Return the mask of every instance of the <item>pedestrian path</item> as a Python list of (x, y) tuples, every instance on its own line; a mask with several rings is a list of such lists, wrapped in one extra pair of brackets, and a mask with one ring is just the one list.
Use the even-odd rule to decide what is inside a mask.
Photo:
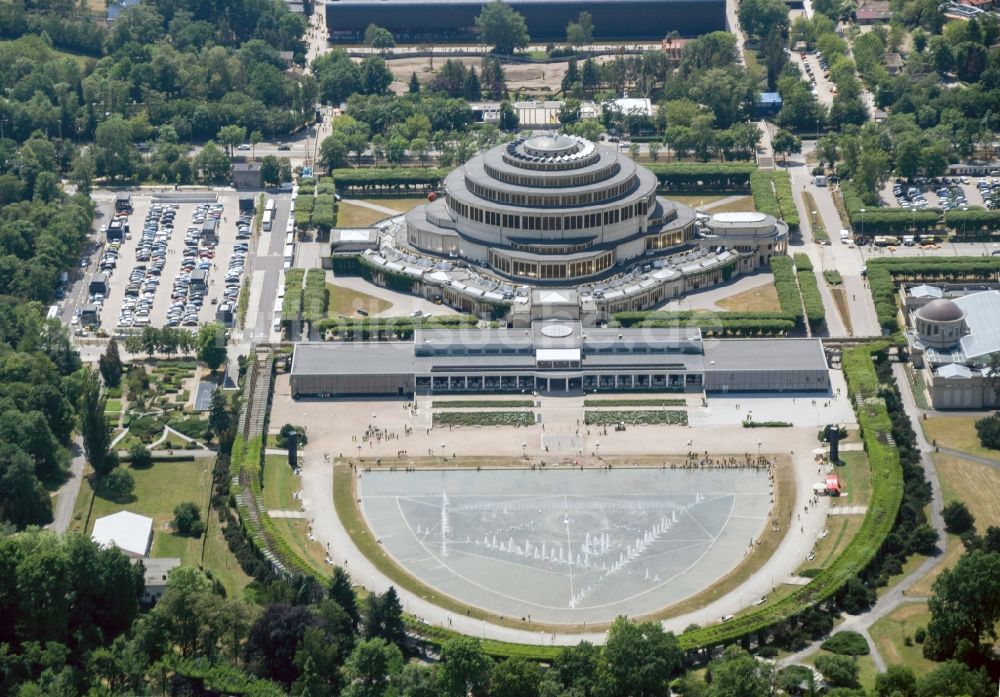
[(832, 516), (837, 515), (843, 516), (848, 515), (864, 515), (867, 511), (867, 506), (843, 506), (841, 507), (831, 507), (828, 511), (828, 515)]
[(304, 511), (284, 510), (268, 510), (269, 517), (273, 519), (305, 519), (306, 515)]

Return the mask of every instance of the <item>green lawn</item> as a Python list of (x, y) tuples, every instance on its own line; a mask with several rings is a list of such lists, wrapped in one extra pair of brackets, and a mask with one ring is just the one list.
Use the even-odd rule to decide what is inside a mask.
[(399, 197), (381, 198), (361, 199), (368, 203), (393, 209), (403, 213), (407, 212), (416, 206), (427, 202), (426, 196), (413, 196), (411, 197)]
[[(230, 596), (238, 597), (252, 579), (246, 575), (228, 548), (216, 515), (208, 511), (209, 489), (211, 482), (211, 460), (204, 459), (194, 462), (161, 462), (146, 470), (130, 470), (136, 481), (136, 500), (128, 504), (118, 504), (95, 495), (88, 481), (94, 471), (87, 465), (85, 472), (85, 481), (76, 500), (69, 530), (77, 532), (92, 532), (95, 517), (124, 510), (152, 516), (154, 520), (154, 531), (152, 556), (179, 556), (184, 564), (199, 566), (204, 562), (204, 568), (218, 578)], [(207, 521), (207, 537), (204, 541), (204, 557), (202, 557), (202, 539), (180, 538), (163, 527), (173, 518), (172, 508), (178, 503), (185, 500), (195, 501), (202, 509), (203, 518)]]
[[(923, 657), (922, 646), (911, 640), (917, 629), (926, 626), (931, 617), (926, 603), (913, 603), (901, 606), (872, 625), (869, 632), (878, 649), (888, 665), (901, 665), (911, 667), (917, 675), (923, 675), (938, 667), (936, 663)], [(911, 639), (909, 646), (906, 641), (907, 637)]]
[(122, 411), (122, 399), (108, 399), (105, 406), (105, 414), (114, 413), (116, 414)]
[(265, 459), (263, 493), (264, 505), (267, 510), (298, 510), (300, 506), (298, 501), (293, 498), (293, 493), (301, 488), (300, 478), (294, 475), (285, 456), (273, 455), (267, 455)]
[(982, 416), (951, 415), (947, 416), (934, 416), (921, 420), (925, 438), (933, 444), (954, 449), (973, 454), (1000, 459), (1000, 451), (986, 448), (981, 445), (975, 429), (975, 423)]
[(844, 492), (842, 496), (831, 499), (831, 506), (844, 506), (867, 505), (871, 495), (871, 475), (866, 454), (862, 451), (841, 451), (840, 458), (845, 464), (835, 468), (841, 480), (841, 485)]
[(96, 518), (123, 510), (149, 516), (154, 519), (151, 557), (180, 557), (185, 564), (198, 565), (201, 559), (202, 542), (200, 538), (183, 537), (175, 534), (169, 530), (169, 524), (173, 517), (173, 508), (183, 501), (193, 501), (201, 507), (203, 517), (207, 515), (207, 505), (211, 480), (211, 459), (185, 462), (158, 462), (148, 469), (130, 469), (135, 479), (134, 501), (127, 503), (116, 503), (96, 494), (91, 516), (86, 532), (91, 533)]
[(378, 297), (328, 282), (327, 287), (329, 295), (328, 315), (332, 317), (339, 315), (354, 317), (359, 309), (365, 310), (370, 316), (385, 312), (392, 307), (392, 303)]

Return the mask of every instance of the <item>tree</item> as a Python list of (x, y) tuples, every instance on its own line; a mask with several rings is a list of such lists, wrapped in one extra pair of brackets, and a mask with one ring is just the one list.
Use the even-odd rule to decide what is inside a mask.
[(502, 695), (506, 697), (538, 697), (541, 678), (541, 671), (538, 664), (521, 657), (513, 657), (495, 665), (492, 670), (490, 681), (490, 694), (495, 695)]
[(205, 528), (201, 517), (200, 507), (192, 502), (182, 502), (173, 509), (174, 517), (172, 525), (175, 531), (181, 535), (195, 537), (200, 537)]
[(304, 427), (287, 423), (282, 426), (279, 432), (276, 442), (277, 447), (282, 448), (287, 448), (290, 440), (294, 438), (297, 442), (299, 446), (305, 446), (308, 442), (307, 434)]
[(112, 180), (130, 178), (134, 176), (139, 160), (138, 152), (132, 140), (131, 130), (128, 124), (116, 113), (98, 125), (95, 134), (94, 154), (96, 167), (98, 174), (105, 176)]
[(147, 469), (153, 465), (152, 455), (146, 446), (141, 443), (134, 443), (129, 449), (129, 464), (134, 469)]
[(109, 495), (111, 499), (117, 502), (128, 502), (132, 497), (134, 491), (135, 483), (133, 475), (124, 467), (117, 466), (108, 473), (103, 479), (103, 489)]
[(993, 414), (976, 421), (975, 426), (981, 445), (986, 448), (1000, 449), (1000, 414)]
[(221, 435), (229, 431), (232, 426), (232, 415), (226, 397), (221, 389), (216, 389), (212, 394), (211, 402), (208, 419), (209, 427), (213, 433)]
[(593, 40), (594, 26), (592, 16), (589, 12), (583, 11), (578, 16), (577, 20), (569, 22), (566, 29), (566, 34), (567, 42), (571, 47), (583, 46), (591, 44)]
[(774, 28), (784, 29), (788, 27), (788, 8), (782, 0), (744, 0), (739, 4), (738, 19), (743, 30), (750, 35), (762, 37)]
[(198, 359), (205, 363), (208, 368), (213, 372), (225, 363), (227, 356), (226, 342), (227, 338), (227, 332), (224, 326), (216, 321), (203, 326), (198, 332), (196, 342), (198, 347), (197, 354)]
[(997, 639), (997, 623), (1000, 619), (1000, 554), (973, 551), (964, 555), (952, 569), (945, 570), (933, 584), (933, 594), (928, 603), (932, 618), (927, 627), (928, 635), (924, 647), (924, 655), (939, 660), (952, 658), (971, 665), (982, 665)]
[(217, 135), (217, 140), (228, 148), (229, 157), (233, 157), (235, 148), (246, 140), (247, 134), (246, 128), (233, 124), (222, 126)]
[[(561, 83), (562, 90), (568, 95), (570, 92), (579, 87), (580, 75), (578, 65), (576, 58), (571, 58), (568, 63), (566, 72)], [(565, 108), (565, 101), (560, 111), (560, 119), (561, 123), (567, 123), (562, 120), (562, 108)], [(580, 100), (576, 100), (578, 104)]]
[(441, 650), (441, 663), (439, 671), (439, 683), (444, 697), (480, 697), (486, 694), (490, 677), (491, 661), (477, 640), (467, 637), (458, 637), (445, 642)]
[(344, 672), (349, 682), (349, 686), (343, 695), (353, 697), (380, 697), (386, 694), (390, 677), (394, 677), (402, 671), (404, 660), (399, 647), (380, 638), (360, 641), (348, 657), (344, 665)]
[(109, 341), (105, 351), (99, 359), (99, 369), (105, 384), (111, 387), (118, 387), (124, 370), (119, 354), (118, 345), (116, 338), (112, 337)]
[(953, 500), (944, 507), (942, 513), (943, 518), (947, 532), (954, 534), (960, 535), (975, 528), (975, 518), (966, 505), (961, 501), (957, 500)]
[(320, 145), (320, 153), (319, 158), (324, 167), (329, 170), (340, 167), (346, 166), (348, 161), (348, 147), (343, 136), (339, 134), (331, 134), (325, 138)]
[(395, 39), (393, 35), (389, 30), (371, 23), (366, 29), (364, 35), (364, 43), (375, 49), (382, 50), (390, 49), (396, 46)]
[(875, 697), (917, 697), (917, 679), (912, 669), (907, 666), (895, 665), (889, 665), (885, 673), (876, 674), (874, 689)]
[(773, 694), (772, 684), (774, 680), (773, 667), (769, 664), (759, 661), (737, 646), (729, 646), (719, 660), (710, 664), (713, 697), (766, 697)]
[(855, 659), (847, 656), (831, 655), (822, 654), (816, 658), (815, 664), (817, 669), (832, 687), (847, 687), (851, 688), (859, 686), (858, 680), (859, 670), (858, 665)]
[(419, 94), (421, 86), (416, 74), (414, 70), (411, 75), (409, 82), (408, 89), (409, 94), (414, 95)]
[(104, 415), (107, 399), (102, 390), (98, 370), (86, 369), (81, 387), (79, 410), (80, 430), (83, 437), (85, 453), (88, 461), (97, 473), (103, 475), (111, 471), (116, 464), (116, 460), (109, 451), (111, 439), (111, 429)]
[(35, 467), (31, 458), (22, 449), (11, 443), (0, 440), (0, 519), (7, 521), (20, 529), (28, 525), (44, 525), (52, 521), (51, 498), (43, 485), (34, 474)]
[(473, 66), (467, 73), (463, 90), (463, 94), (464, 98), (470, 101), (478, 101), (482, 96), (482, 91), (479, 78)]
[(917, 697), (990, 697), (996, 693), (995, 685), (991, 685), (989, 677), (983, 669), (978, 671), (957, 661), (948, 661), (925, 675), (918, 681)]
[(480, 83), (490, 99), (498, 100), (503, 99), (506, 94), (506, 82), (505, 73), (501, 64), (500, 59), (496, 56), (487, 54), (483, 56), (481, 60)]
[(625, 617), (617, 617), (609, 631), (603, 652), (603, 671), (600, 681), (608, 697), (652, 697), (664, 694), (668, 679), (680, 673), (682, 666), (682, 655), (675, 636), (664, 631), (659, 623), (645, 623), (639, 624), (628, 621)]
[(308, 607), (277, 603), (269, 606), (251, 627), (247, 640), (245, 650), (247, 658), (251, 663), (256, 664), (267, 678), (289, 685), (298, 677), (299, 671), (294, 662), (294, 657), (305, 636), (307, 629), (317, 626), (319, 621), (314, 612)]
[(402, 648), (406, 646), (406, 632), (402, 617), (402, 608), (395, 588), (391, 586), (386, 592), (380, 595), (372, 592), (366, 599), (366, 605), (364, 634), (365, 638), (381, 638)]
[(772, 146), (775, 152), (782, 154), (783, 161), (787, 161), (787, 155), (791, 153), (797, 153), (801, 152), (801, 140), (793, 134), (783, 129), (779, 129), (772, 139)]
[(507, 132), (511, 132), (516, 131), (519, 127), (519, 117), (509, 102), (505, 100), (501, 103), (499, 123), (500, 129)]
[(385, 94), (393, 80), (392, 73), (388, 68), (384, 59), (380, 56), (368, 56), (360, 63), (360, 75), (361, 89), (365, 94), (380, 95)]
[(482, 10), (475, 20), (475, 25), (483, 42), (487, 44), (492, 44), (496, 53), (507, 55), (511, 54), (517, 49), (526, 48), (530, 40), (524, 17), (501, 0), (493, 0), (483, 6)]
[(198, 171), (203, 181), (208, 182), (220, 182), (228, 179), (231, 169), (231, 160), (222, 149), (210, 140), (202, 148), (194, 158), (193, 165)]
[(256, 145), (263, 141), (263, 133), (259, 129), (255, 129), (249, 133), (249, 143), (251, 146), (251, 155), (254, 160), (255, 158), (255, 151)]

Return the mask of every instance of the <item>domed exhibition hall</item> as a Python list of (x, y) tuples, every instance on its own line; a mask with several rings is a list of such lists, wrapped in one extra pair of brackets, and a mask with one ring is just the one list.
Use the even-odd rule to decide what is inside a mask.
[(463, 258), (485, 266), (503, 277), (520, 281), (564, 284), (608, 274), (616, 265), (683, 244), (694, 238), (696, 217), (693, 208), (656, 196), (658, 181), (653, 173), (610, 148), (572, 135), (539, 135), (499, 146), (475, 156), (445, 179), (445, 197), (414, 209), (406, 215), (406, 238), (409, 245), (420, 252), (448, 258)]

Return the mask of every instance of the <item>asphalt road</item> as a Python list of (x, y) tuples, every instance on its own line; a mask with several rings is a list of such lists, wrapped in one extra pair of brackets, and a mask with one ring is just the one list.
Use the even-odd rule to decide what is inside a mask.
[(76, 499), (81, 488), (85, 459), (82, 438), (78, 436), (73, 442), (71, 451), (73, 456), (70, 467), (69, 477), (57, 492), (56, 504), (53, 513), (53, 522), (47, 527), (58, 533), (65, 533), (71, 521)]

